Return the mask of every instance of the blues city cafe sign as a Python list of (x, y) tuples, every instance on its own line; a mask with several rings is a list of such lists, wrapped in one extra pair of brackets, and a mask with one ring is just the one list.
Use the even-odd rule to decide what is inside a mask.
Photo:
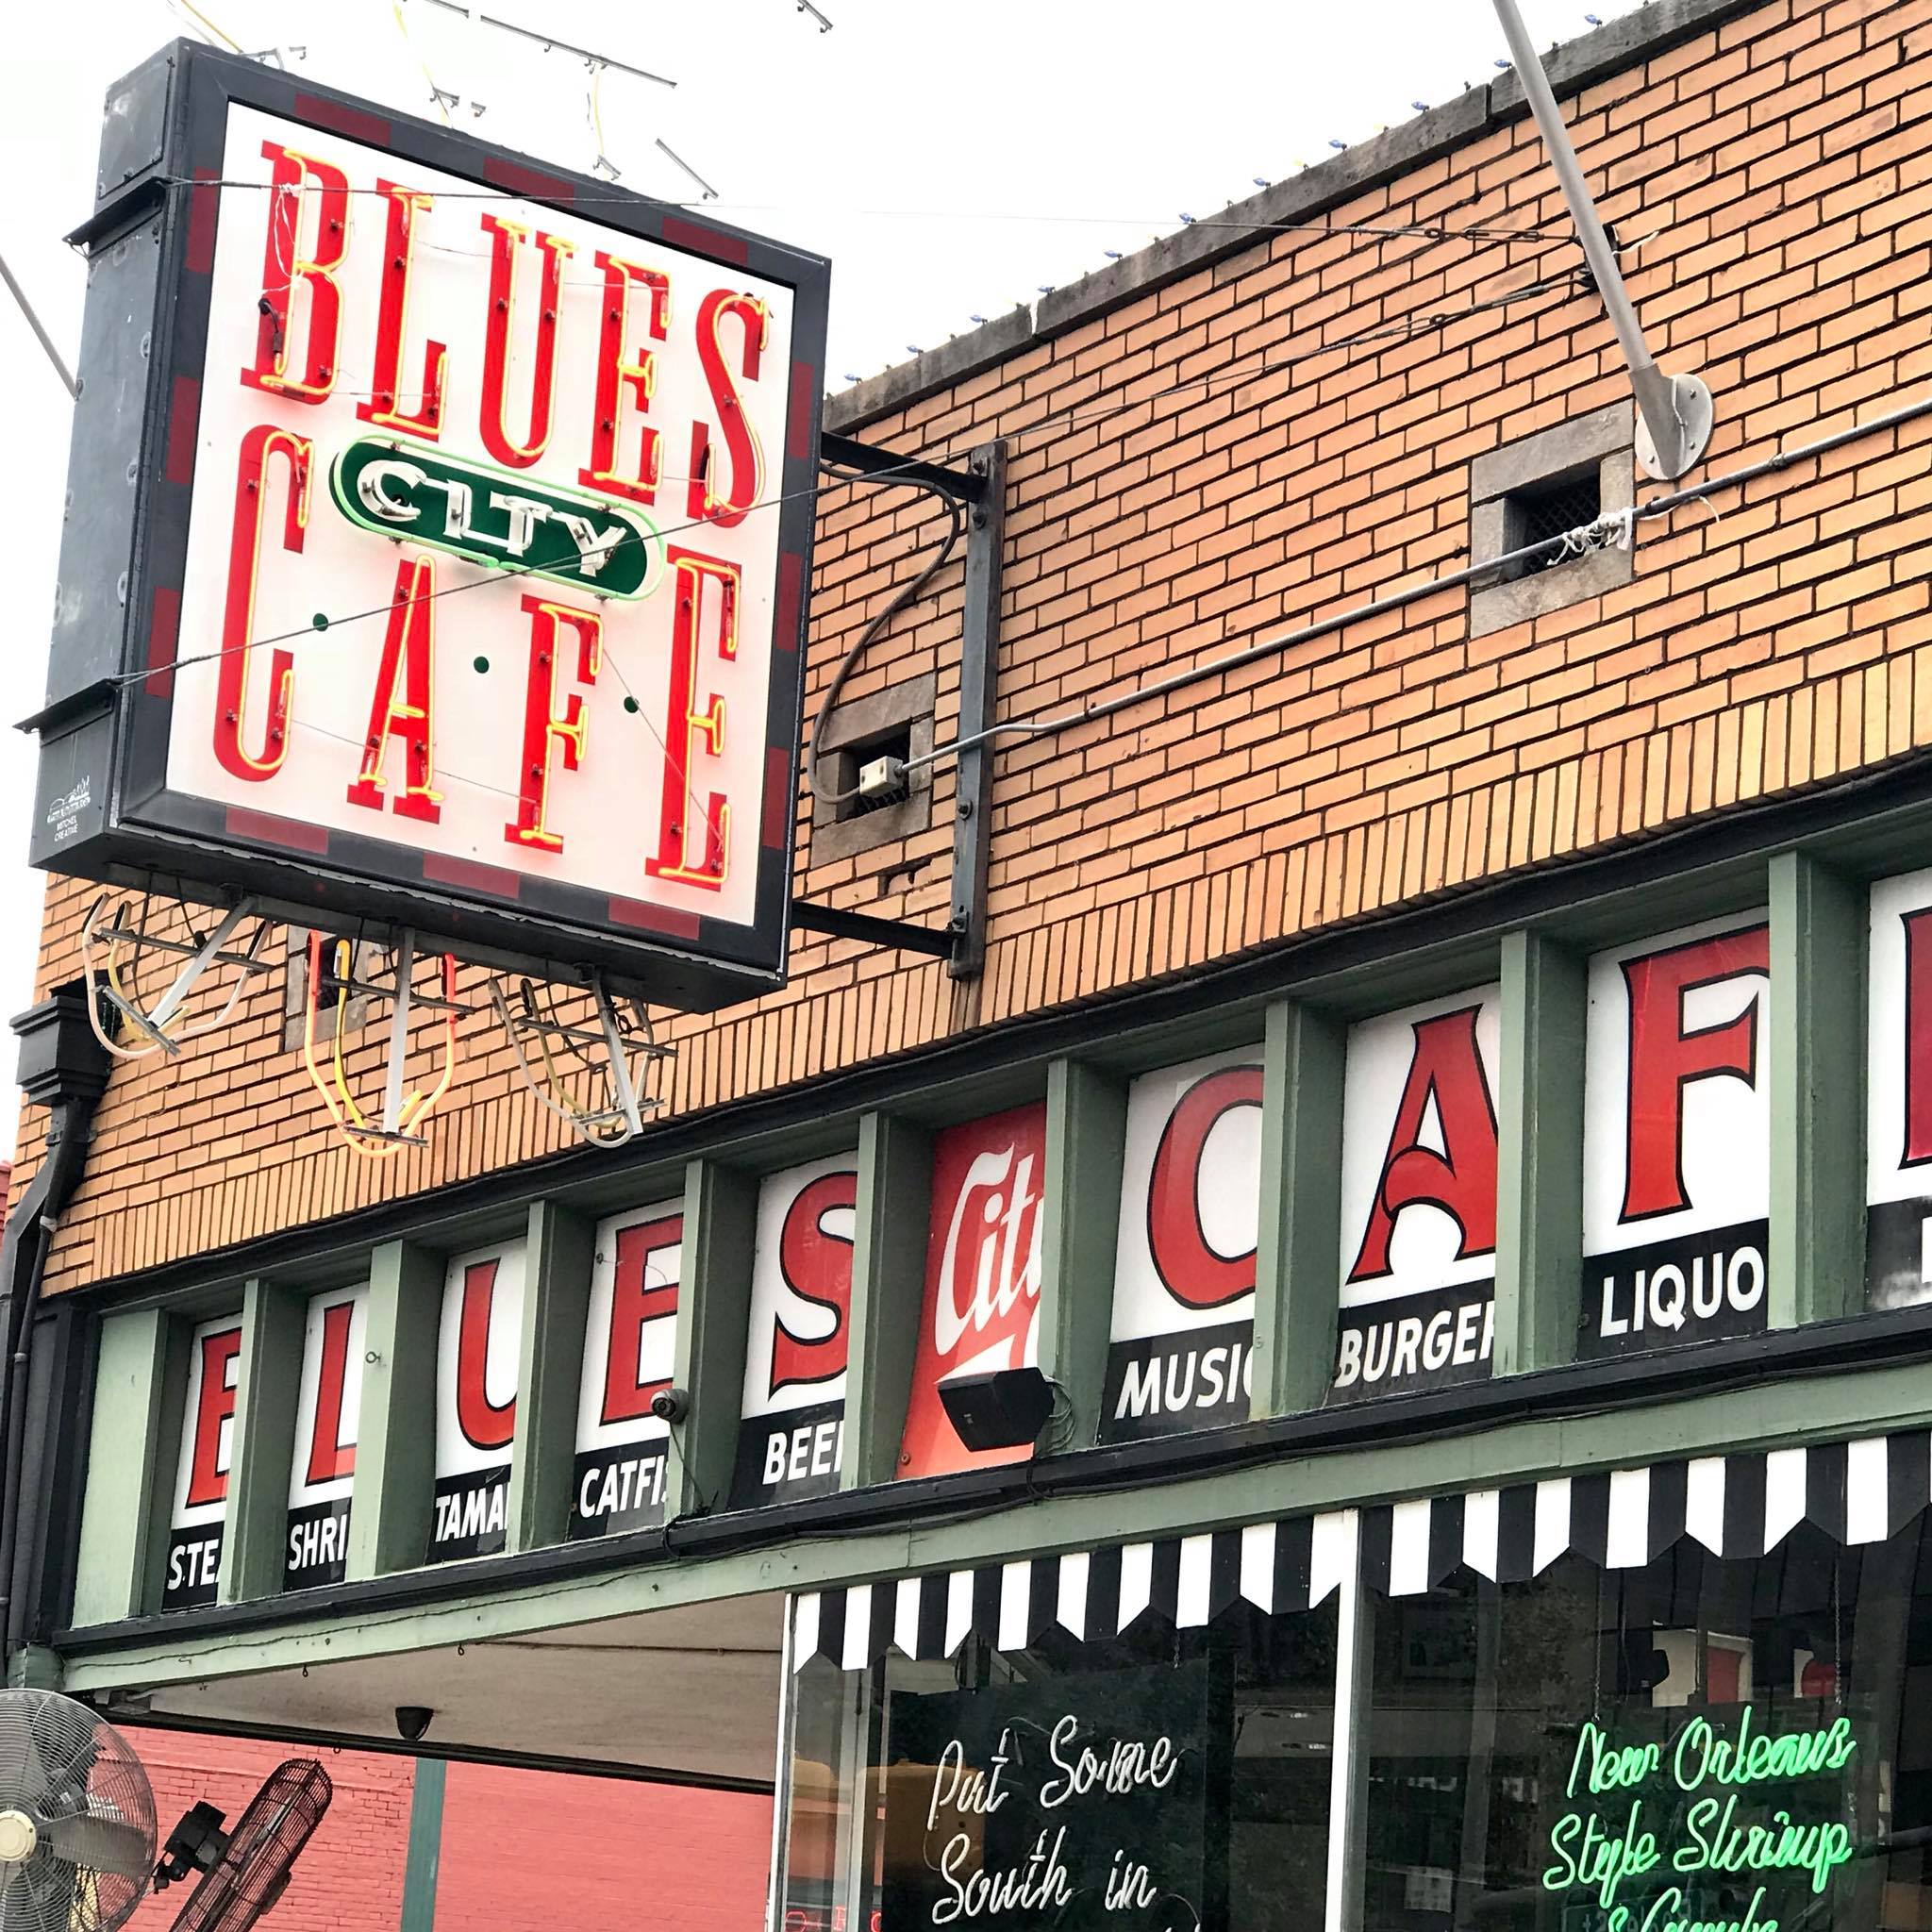
[[(34, 862), (91, 877), (157, 866), (192, 890), (293, 893), (309, 923), (393, 917), (476, 957), (534, 954), (649, 977), (655, 1001), (704, 1005), (750, 994), (782, 977), (827, 270), (824, 261), (611, 187), (544, 171), (474, 141), (185, 43), (123, 82), (118, 111), (165, 126), (167, 197), (156, 247), (96, 251), (89, 300), (122, 333), (154, 325), (134, 388), (84, 369), (69, 487), (104, 514), (69, 521), (52, 659)], [(145, 478), (139, 517), (123, 471)], [(87, 587), (122, 582), (111, 607)]]

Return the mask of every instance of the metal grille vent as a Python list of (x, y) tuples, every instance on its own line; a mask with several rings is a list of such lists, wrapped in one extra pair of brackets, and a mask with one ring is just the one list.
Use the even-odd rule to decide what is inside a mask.
[[(1555, 538), (1596, 522), (1601, 513), (1601, 495), (1598, 473), (1594, 467), (1575, 475), (1534, 485), (1511, 494), (1508, 500), (1508, 531), (1507, 548), (1514, 550)], [(1516, 575), (1533, 575), (1569, 560), (1563, 551), (1557, 549), (1517, 567)]]

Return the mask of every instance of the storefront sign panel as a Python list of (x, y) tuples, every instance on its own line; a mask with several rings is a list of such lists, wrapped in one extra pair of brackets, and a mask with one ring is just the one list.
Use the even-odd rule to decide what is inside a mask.
[(1901, 1307), (1932, 1300), (1932, 869), (1874, 883), (1870, 902), (1867, 1097), (1867, 1304), (1875, 1310)]
[(511, 1445), (515, 1428), (525, 1250), (522, 1241), (453, 1257), (447, 1267), (441, 1315), (437, 1374), (435, 1501), (427, 1560), (437, 1562), (493, 1554), (505, 1548)]
[(596, 1228), (580, 1382), (569, 1536), (574, 1540), (653, 1525), (664, 1520), (669, 1425), (651, 1412), (652, 1397), (672, 1385), (683, 1233), (683, 1203), (675, 1201), (606, 1219)]
[(342, 1582), (346, 1574), (347, 1542), (358, 1433), (360, 1390), (365, 1360), (368, 1288), (365, 1284), (311, 1298), (306, 1317), (293, 1457), (291, 1460), (283, 1588), (292, 1590)]
[(893, 1699), (887, 1784), (882, 1924), (905, 1928), (970, 1925), (995, 1932), (1051, 1925), (1064, 1932), (1193, 1932), (1221, 1924), (1222, 1911), (1206, 1894), (1224, 1868), (1209, 1840), (1226, 1828), (1224, 1750), (1210, 1751), (1209, 1665), (1197, 1661)]
[(162, 1609), (199, 1607), (215, 1602), (223, 1544), (226, 1492), (235, 1449), (235, 1413), (241, 1359), (242, 1325), (231, 1316), (199, 1323), (189, 1341), (189, 1369), (161, 1600)]
[(1101, 1441), (1128, 1441), (1243, 1420), (1248, 1416), (1259, 1180), (1262, 1071), (1259, 1047), (1220, 1054), (1141, 1076), (1129, 1088), (1110, 1340), (1102, 1409)]
[(858, 1174), (856, 1150), (767, 1175), (760, 1186), (741, 1424), (731, 1497), (734, 1507), (753, 1507), (833, 1492), (841, 1471)]
[(1492, 1356), (1497, 1155), (1496, 1091), (1500, 1032), (1499, 987), (1490, 985), (1374, 1018), (1350, 1027), (1346, 1053), (1343, 1103), (1340, 1318), (1332, 1396), (1346, 1400), (1487, 1379)]
[(961, 1442), (944, 1409), (939, 1385), (947, 1378), (1037, 1363), (1042, 1197), (1045, 1158), (1045, 1108), (1034, 1105), (945, 1129), (934, 1137), (927, 1263), (916, 1358), (897, 1474), (912, 1478), (1030, 1458), (1033, 1444), (974, 1453)]
[(1590, 962), (1585, 1081), (1584, 1276), (1579, 1353), (1587, 1358), (1763, 1332), (1768, 1314), (1769, 1105), (1768, 1030), (1769, 926), (1760, 912), (1702, 924), (1595, 956)]

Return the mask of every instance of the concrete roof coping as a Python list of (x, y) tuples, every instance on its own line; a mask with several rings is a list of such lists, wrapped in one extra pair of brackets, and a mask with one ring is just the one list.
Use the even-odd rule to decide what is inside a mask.
[[(1492, 131), (1524, 119), (1528, 112), (1520, 78), (1512, 71), (1328, 158), (1074, 282), (825, 399), (824, 427), (841, 435), (892, 414), (1191, 274), (1265, 241), (1277, 228), (1311, 223), (1337, 207)], [(1574, 94), (1764, 5), (1771, 0), (1648, 0), (1640, 8), (1551, 50), (1543, 64), (1558, 97)]]

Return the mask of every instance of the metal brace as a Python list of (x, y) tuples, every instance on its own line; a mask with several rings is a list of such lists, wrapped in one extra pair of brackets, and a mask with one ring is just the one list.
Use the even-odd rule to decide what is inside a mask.
[[(657, 1111), (663, 1101), (642, 1097), (639, 1073), (676, 1056), (675, 1048), (656, 1042), (642, 1000), (613, 997), (600, 976), (592, 974), (588, 990), (594, 1024), (579, 1024), (559, 1015), (554, 985), (545, 1003), (531, 977), (522, 977), (515, 991), (515, 1009), (500, 976), (491, 979), (491, 996), (524, 1081), (533, 1095), (586, 1143), (610, 1149), (624, 1144), (642, 1131), (644, 1113)], [(586, 1105), (570, 1092), (567, 1072), (559, 1066), (558, 1048), (569, 1054), (603, 1084), (600, 1099)], [(541, 1066), (541, 1076), (525, 1051), (525, 1041), (535, 1041)]]
[[(963, 738), (985, 730), (994, 723), (1008, 445), (998, 439), (974, 448), (964, 472), (911, 458), (841, 436), (825, 434), (820, 443), (825, 461), (863, 475), (922, 481), (968, 507), (962, 620), (958, 734)], [(991, 747), (979, 746), (960, 754), (958, 767), (949, 921), (941, 929), (797, 899), (792, 917), (800, 929), (945, 958), (954, 978), (974, 978), (984, 968), (992, 776)]]
[[(275, 970), (273, 963), (258, 958), (269, 924), (245, 896), (225, 913), (211, 931), (186, 941), (171, 940), (125, 924), (124, 905), (115, 902), (108, 925), (99, 924), (109, 901), (105, 893), (92, 907), (81, 933), (82, 966), (92, 994), (87, 1003), (90, 1020), (100, 1044), (115, 1058), (137, 1061), (158, 1051), (177, 1058), (186, 1041), (217, 1030), (227, 1022), (252, 980)], [(213, 1017), (169, 1031), (169, 1025), (208, 969), (227, 966), (237, 973), (234, 989)], [(154, 1007), (142, 1009), (136, 993), (143, 954), (151, 951), (182, 959), (184, 963)], [(145, 1043), (132, 1048), (117, 1042), (102, 1024), (101, 1001), (105, 1001)], [(255, 932), (244, 951), (230, 950), (227, 942), (251, 915), (258, 920)], [(121, 953), (126, 948), (132, 978), (123, 984)], [(104, 945), (107, 957), (97, 963), (94, 949)]]

